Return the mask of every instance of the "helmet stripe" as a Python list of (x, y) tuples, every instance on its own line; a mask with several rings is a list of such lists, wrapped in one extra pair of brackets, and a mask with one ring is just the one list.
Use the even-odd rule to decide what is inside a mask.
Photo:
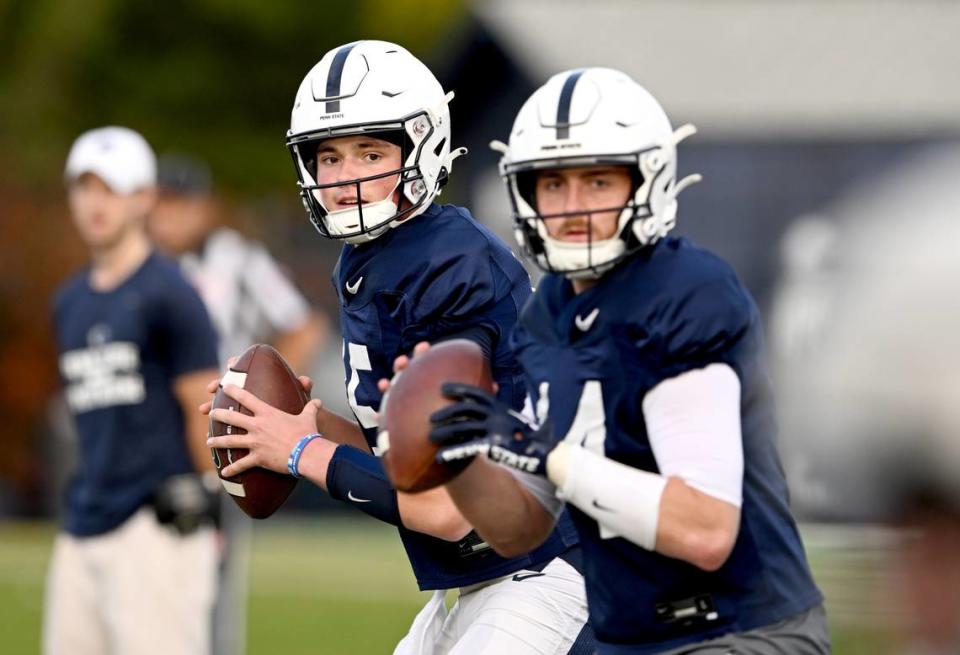
[[(341, 91), (341, 82), (343, 70), (346, 60), (352, 49), (358, 44), (355, 42), (344, 46), (338, 50), (334, 57), (329, 70), (326, 85), (326, 97), (329, 98), (339, 96)], [(340, 101), (339, 100), (328, 100), (325, 107), (326, 113), (340, 112)]]
[(579, 69), (572, 72), (564, 82), (560, 95), (557, 112), (556, 123), (556, 139), (565, 139), (569, 138), (569, 121), (570, 107), (574, 88), (584, 71), (583, 69)]

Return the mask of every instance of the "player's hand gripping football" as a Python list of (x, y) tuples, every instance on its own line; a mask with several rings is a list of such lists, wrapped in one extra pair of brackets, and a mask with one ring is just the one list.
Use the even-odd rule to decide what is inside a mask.
[(442, 386), (443, 394), (457, 402), (436, 412), (430, 417), (432, 426), (430, 439), (440, 447), (436, 457), (439, 462), (448, 463), (471, 459), (479, 454), (486, 454), (491, 460), (520, 471), (545, 476), (547, 456), (554, 446), (550, 421), (539, 427), (489, 393), (479, 388), (459, 383), (448, 383)]
[[(252, 416), (225, 409), (212, 409), (212, 401), (198, 407), (202, 414), (211, 415), (216, 420), (245, 430), (247, 434), (240, 434), (208, 438), (207, 445), (212, 448), (239, 448), (248, 449), (249, 453), (223, 469), (220, 473), (225, 477), (231, 477), (256, 466), (287, 474), (287, 463), (291, 451), (303, 435), (317, 431), (317, 416), (322, 402), (316, 399), (309, 401), (299, 415), (285, 413), (260, 400), (248, 391), (234, 385), (226, 385), (224, 392), (251, 412)], [(312, 380), (305, 376), (298, 376), (299, 382), (309, 396), (313, 386)], [(219, 378), (208, 383), (207, 392), (215, 395), (219, 384)], [(232, 357), (228, 365), (235, 363), (236, 359)]]

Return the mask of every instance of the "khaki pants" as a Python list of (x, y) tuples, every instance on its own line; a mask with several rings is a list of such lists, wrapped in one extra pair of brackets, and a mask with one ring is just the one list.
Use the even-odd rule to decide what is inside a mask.
[(205, 655), (210, 649), (210, 623), (216, 572), (216, 547), (213, 529), (205, 528), (185, 537), (158, 523), (151, 508), (143, 508), (115, 530), (103, 535), (80, 538), (61, 532), (56, 538), (47, 580), (43, 632), (43, 654), (48, 655)]

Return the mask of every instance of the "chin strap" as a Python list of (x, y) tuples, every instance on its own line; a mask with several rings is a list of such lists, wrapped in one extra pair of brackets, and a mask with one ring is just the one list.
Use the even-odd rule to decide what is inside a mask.
[(445, 165), (449, 167), (453, 161), (462, 156), (468, 154), (468, 149), (465, 147), (457, 147), (459, 148), (452, 149), (445, 161)]
[(449, 180), (450, 173), (452, 170), (452, 163), (460, 157), (468, 153), (468, 149), (464, 147), (459, 147), (452, 150), (447, 156), (441, 168), (437, 183), (439, 189), (443, 189)]
[(693, 174), (686, 176), (676, 183), (674, 191), (674, 197), (675, 197), (686, 188), (702, 181), (703, 178), (701, 174)]
[(687, 138), (697, 133), (697, 129), (692, 123), (687, 123), (674, 130), (672, 137), (672, 143), (674, 147)]
[[(697, 127), (690, 123), (687, 123), (677, 128), (673, 133), (671, 140), (674, 148), (682, 141), (697, 133)], [(701, 182), (703, 178), (701, 174), (691, 174), (678, 181), (675, 185), (673, 193), (674, 198), (678, 195), (685, 189), (694, 184)]]
[(509, 149), (508, 145), (501, 141), (497, 140), (493, 140), (489, 142), (489, 147), (493, 150), (500, 153), (505, 155), (509, 153)]

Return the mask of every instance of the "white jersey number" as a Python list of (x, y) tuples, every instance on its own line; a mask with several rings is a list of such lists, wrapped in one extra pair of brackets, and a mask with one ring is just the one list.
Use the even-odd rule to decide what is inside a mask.
[(365, 345), (346, 342), (343, 344), (349, 353), (350, 375), (347, 385), (347, 391), (348, 401), (362, 427), (367, 429), (378, 427), (378, 422), (376, 410), (369, 406), (359, 404), (355, 393), (360, 383), (359, 371), (372, 371), (368, 351)]
[[(578, 405), (576, 415), (564, 439), (593, 452), (605, 458), (605, 441), (606, 437), (605, 414), (601, 383), (598, 379), (585, 382)], [(598, 522), (600, 538), (607, 539), (621, 536), (621, 534)]]

